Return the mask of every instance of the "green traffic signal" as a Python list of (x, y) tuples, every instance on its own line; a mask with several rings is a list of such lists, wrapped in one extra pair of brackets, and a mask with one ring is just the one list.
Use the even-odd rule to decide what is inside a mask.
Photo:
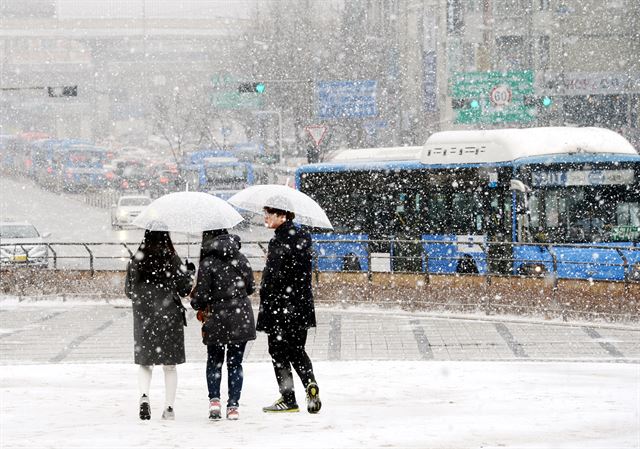
[(480, 107), (479, 101), (475, 99), (474, 99), (470, 101), (470, 106), (472, 109), (476, 109)]
[(243, 82), (238, 87), (238, 93), (255, 93), (262, 94), (265, 90), (265, 83), (261, 82)]
[(544, 96), (541, 100), (541, 102), (544, 107), (548, 107), (552, 105), (552, 100), (550, 97), (546, 96)]

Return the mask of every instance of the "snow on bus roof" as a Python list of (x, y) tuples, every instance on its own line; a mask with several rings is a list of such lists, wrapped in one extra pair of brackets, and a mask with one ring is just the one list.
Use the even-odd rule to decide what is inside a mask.
[(337, 152), (330, 160), (330, 162), (348, 162), (371, 161), (387, 161), (420, 160), (421, 155), (423, 150), (423, 146), (405, 146), (401, 147), (368, 148), (360, 149), (347, 149)]
[(447, 131), (435, 133), (429, 137), (423, 148), (421, 163), (472, 163), (512, 161), (524, 157), (571, 153), (585, 153), (638, 154), (632, 145), (621, 135), (611, 130), (593, 127), (574, 128), (570, 127), (547, 127), (539, 128), (484, 130), (467, 130)]

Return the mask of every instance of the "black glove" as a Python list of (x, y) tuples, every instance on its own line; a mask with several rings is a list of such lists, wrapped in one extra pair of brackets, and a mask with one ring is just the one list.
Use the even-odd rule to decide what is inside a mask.
[(185, 265), (187, 270), (191, 272), (195, 272), (196, 268), (194, 263), (190, 261), (187, 261)]

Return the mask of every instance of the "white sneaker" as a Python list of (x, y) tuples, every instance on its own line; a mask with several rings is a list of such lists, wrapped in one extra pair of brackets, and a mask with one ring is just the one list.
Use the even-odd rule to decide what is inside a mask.
[(169, 406), (163, 411), (162, 415), (162, 419), (165, 420), (175, 420), (175, 413), (173, 407)]

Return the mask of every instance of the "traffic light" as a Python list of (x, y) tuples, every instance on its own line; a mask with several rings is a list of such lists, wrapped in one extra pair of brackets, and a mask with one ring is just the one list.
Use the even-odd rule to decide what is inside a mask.
[(523, 101), (524, 105), (528, 107), (542, 107), (546, 108), (550, 107), (553, 103), (552, 97), (546, 96), (539, 97), (535, 96), (524, 96)]
[(480, 109), (480, 104), (479, 100), (466, 98), (462, 99), (458, 99), (454, 98), (452, 101), (452, 109)]
[(47, 87), (48, 97), (76, 97), (78, 89), (76, 84), (75, 86), (67, 86)]
[(262, 82), (245, 82), (239, 84), (238, 89), (238, 93), (254, 93), (261, 94), (265, 91), (266, 85)]

